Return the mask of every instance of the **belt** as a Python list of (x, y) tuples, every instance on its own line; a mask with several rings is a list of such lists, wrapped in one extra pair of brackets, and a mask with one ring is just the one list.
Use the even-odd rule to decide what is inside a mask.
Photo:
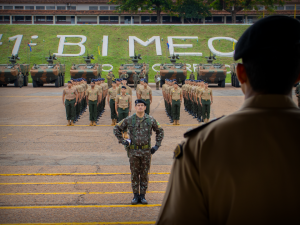
[(124, 110), (128, 108), (124, 108), (118, 107)]
[(69, 101), (71, 101), (76, 99), (65, 99)]
[(148, 144), (146, 145), (132, 145), (131, 144), (130, 149), (137, 149), (135, 150), (140, 149), (146, 149), (150, 148), (150, 145)]
[(207, 99), (203, 99), (201, 100), (207, 101), (211, 100), (209, 99), (205, 100)]
[(88, 100), (94, 102), (94, 101), (98, 101), (96, 100)]
[(180, 100), (176, 100), (172, 99), (174, 101), (178, 101)]

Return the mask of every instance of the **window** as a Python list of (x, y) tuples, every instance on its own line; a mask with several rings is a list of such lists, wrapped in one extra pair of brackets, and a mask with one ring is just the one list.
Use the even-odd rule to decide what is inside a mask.
[(181, 18), (179, 17), (173, 16), (172, 18), (172, 22), (176, 23), (180, 23), (181, 22)]
[(45, 10), (45, 6), (36, 6), (36, 10)]
[(109, 7), (107, 6), (100, 6), (100, 10), (109, 10)]
[(57, 16), (57, 21), (61, 22), (59, 21), (61, 21), (65, 22), (66, 20), (66, 16)]
[(53, 16), (46, 16), (46, 21), (53, 21)]
[(46, 6), (46, 10), (55, 10), (55, 6)]
[(296, 8), (293, 6), (286, 6), (286, 10), (294, 10)]
[(141, 16), (141, 22), (150, 22), (150, 16)]
[(34, 10), (34, 6), (25, 6), (25, 10)]
[(0, 6), (0, 9), (2, 9), (2, 6)]
[(4, 16), (4, 21), (10, 21), (10, 16)]
[(162, 21), (165, 22), (170, 22), (170, 16), (163, 16), (163, 17)]
[(118, 22), (119, 19), (118, 16), (110, 16), (110, 21), (113, 22)]
[(76, 6), (67, 6), (67, 10), (76, 10)]
[(12, 10), (13, 8), (13, 6), (4, 6), (4, 9), (8, 10)]
[(151, 16), (151, 22), (157, 22), (157, 16)]
[(296, 6), (296, 10), (300, 10), (300, 6)]
[(31, 21), (32, 19), (32, 17), (30, 16), (25, 16), (25, 21)]
[(24, 21), (24, 16), (15, 16), (15, 21)]
[(102, 22), (108, 22), (109, 21), (109, 17), (107, 16), (101, 16), (99, 18), (101, 23)]
[(98, 6), (89, 6), (89, 10), (98, 10)]
[(3, 21), (3, 16), (0, 16), (0, 21)]
[(258, 10), (264, 10), (264, 6), (258, 6), (258, 8), (257, 6)]
[(277, 10), (284, 10), (284, 6), (277, 6)]
[(36, 21), (43, 21), (44, 23), (45, 19), (45, 16), (36, 16)]
[(57, 10), (66, 10), (66, 7), (64, 6), (57, 6)]
[(118, 6), (110, 6), (110, 10), (116, 10), (116, 7)]
[(15, 6), (15, 9), (23, 10), (24, 8), (24, 6)]

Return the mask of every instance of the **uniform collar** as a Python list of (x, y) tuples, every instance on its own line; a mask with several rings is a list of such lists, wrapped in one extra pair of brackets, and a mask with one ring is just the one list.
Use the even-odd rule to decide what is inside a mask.
[(245, 100), (244, 104), (242, 105), (241, 109), (250, 108), (298, 108), (290, 96), (284, 95), (258, 95), (249, 98)]

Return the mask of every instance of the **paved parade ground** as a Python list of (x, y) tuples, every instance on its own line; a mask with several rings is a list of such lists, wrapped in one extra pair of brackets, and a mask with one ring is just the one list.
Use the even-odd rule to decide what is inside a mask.
[[(130, 205), (133, 196), (130, 181), (130, 172), (128, 158), (123, 146), (118, 143), (111, 126), (110, 111), (108, 104), (106, 104), (106, 109), (96, 127), (89, 127), (89, 114), (88, 109), (74, 126), (66, 126), (67, 122), (61, 96), (63, 88), (56, 88), (51, 85), (34, 89), (30, 84), (28, 87), (18, 88), (12, 87), (0, 88), (0, 224), (34, 223), (68, 224), (154, 224), (162, 202), (173, 160), (173, 151), (178, 143), (184, 140), (183, 135), (186, 131), (194, 128), (200, 124), (181, 107), (180, 126), (174, 126), (170, 123), (164, 108), (164, 101), (160, 90), (156, 91), (152, 85), (153, 97), (150, 113), (162, 126), (165, 132), (165, 136), (159, 149), (152, 157), (152, 165), (150, 171), (148, 194), (145, 195), (149, 205)], [(244, 100), (241, 89), (228, 85), (224, 88), (212, 86), (214, 101), (211, 110), (211, 119), (226, 115), (238, 110)], [(153, 133), (152, 143), (154, 146), (155, 140)], [(137, 98), (133, 92), (133, 101)], [(297, 97), (293, 96), (295, 103)]]

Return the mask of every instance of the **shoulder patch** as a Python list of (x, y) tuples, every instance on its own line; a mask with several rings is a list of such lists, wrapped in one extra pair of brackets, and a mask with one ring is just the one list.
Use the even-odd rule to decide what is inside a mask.
[(183, 148), (181, 144), (178, 144), (175, 149), (174, 152), (174, 158), (179, 159), (183, 154)]
[(195, 132), (199, 132), (200, 131), (207, 126), (212, 123), (224, 117), (225, 116), (221, 116), (221, 117), (214, 119), (207, 123), (199, 126), (185, 133), (184, 132), (184, 137), (187, 138), (187, 137)]

